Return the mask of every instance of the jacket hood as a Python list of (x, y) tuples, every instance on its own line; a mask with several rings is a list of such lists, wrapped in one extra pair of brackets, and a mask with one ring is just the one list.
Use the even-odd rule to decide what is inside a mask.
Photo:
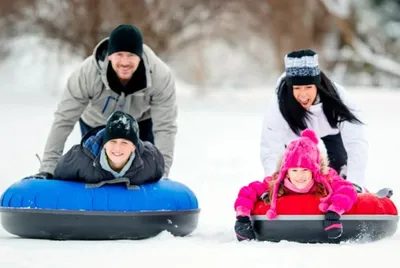
[(108, 63), (108, 61), (107, 56), (108, 56), (107, 52), (109, 40), (109, 37), (105, 37), (107, 38), (102, 39), (95, 47), (93, 51), (92, 55), (95, 61), (97, 67), (100, 72), (103, 72), (104, 67), (106, 67)]

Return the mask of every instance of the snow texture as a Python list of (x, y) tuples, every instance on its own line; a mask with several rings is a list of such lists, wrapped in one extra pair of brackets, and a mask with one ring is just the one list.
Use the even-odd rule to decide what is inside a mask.
[(129, 133), (130, 129), (131, 129), (131, 125), (129, 119), (124, 115), (120, 115), (118, 119), (113, 120), (110, 125), (120, 127), (118, 126), (123, 126), (128, 133)]
[[(165, 232), (151, 239), (139, 241), (54, 241), (21, 239), (9, 234), (0, 227), (0, 268), (26, 268), (39, 267), (43, 268), (114, 267), (209, 267), (256, 267), (263, 265), (285, 268), (335, 268), (343, 262), (361, 267), (375, 267), (396, 266), (400, 261), (400, 256), (395, 251), (400, 245), (400, 232), (391, 238), (371, 244), (307, 245), (286, 242), (276, 243), (262, 242), (240, 243), (236, 241), (233, 230), (235, 215), (233, 204), (240, 187), (254, 180), (262, 179), (262, 169), (259, 157), (259, 143), (263, 111), (274, 87), (239, 91), (235, 93), (231, 91), (214, 92), (207, 98), (195, 99), (187, 92), (194, 92), (188, 87), (179, 83), (180, 92), (178, 96), (179, 108), (178, 130), (174, 162), (169, 178), (186, 184), (197, 194), (202, 211), (198, 227), (191, 236), (178, 239)], [(9, 91), (3, 93), (0, 103), (0, 121), (14, 131), (0, 131), (2, 144), (0, 192), (23, 177), (37, 172), (39, 165), (34, 153), (42, 153), (58, 99), (35, 93)], [(399, 205), (400, 181), (397, 171), (400, 142), (398, 137), (400, 106), (400, 93), (378, 89), (351, 90), (368, 116), (370, 144), (368, 175), (368, 186), (372, 192), (387, 186), (394, 189), (393, 200)], [(78, 124), (67, 141), (66, 150), (79, 141), (80, 134)], [(331, 259), (336, 255), (340, 259)]]

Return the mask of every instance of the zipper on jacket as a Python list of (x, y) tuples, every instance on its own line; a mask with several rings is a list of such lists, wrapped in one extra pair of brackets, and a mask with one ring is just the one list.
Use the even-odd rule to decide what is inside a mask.
[(121, 92), (121, 95), (118, 95), (115, 102), (115, 107), (114, 105), (113, 111), (120, 110), (120, 111), (124, 111), (124, 107), (126, 103), (126, 96), (124, 92)]

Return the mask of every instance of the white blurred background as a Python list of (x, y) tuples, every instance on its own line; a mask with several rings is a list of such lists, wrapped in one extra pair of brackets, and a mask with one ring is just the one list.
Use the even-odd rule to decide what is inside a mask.
[[(187, 184), (197, 194), (202, 211), (198, 229), (188, 238), (175, 238), (167, 234), (143, 241), (62, 242), (21, 239), (8, 233), (0, 227), (0, 268), (43, 267), (174, 267), (253, 267), (261, 265), (297, 268), (339, 267), (345, 260), (363, 266), (386, 266), (400, 264), (400, 259), (395, 249), (400, 246), (400, 231), (391, 238), (367, 245), (347, 244), (339, 245), (301, 245), (294, 243), (237, 243), (233, 232), (234, 218), (233, 203), (240, 187), (253, 181), (262, 179), (262, 170), (259, 158), (259, 143), (263, 113), (274, 90), (276, 80), (283, 70), (283, 56), (294, 49), (311, 48), (320, 54), (321, 67), (330, 78), (346, 87), (364, 110), (369, 127), (370, 146), (367, 184), (371, 191), (384, 187), (392, 187), (395, 193), (392, 200), (400, 204), (400, 179), (396, 168), (399, 164), (400, 98), (400, 0), (151, 0), (16, 0), (0, 2), (0, 86), (0, 136), (2, 152), (0, 159), (0, 194), (10, 185), (23, 177), (37, 173), (39, 166), (35, 153), (41, 156), (58, 101), (70, 73), (86, 57), (91, 54), (95, 44), (120, 23), (133, 23), (141, 28), (146, 43), (171, 66), (177, 81), (179, 113), (178, 123), (179, 127), (174, 162), (169, 177)], [(79, 130), (77, 125), (66, 145), (65, 150), (80, 141)]]

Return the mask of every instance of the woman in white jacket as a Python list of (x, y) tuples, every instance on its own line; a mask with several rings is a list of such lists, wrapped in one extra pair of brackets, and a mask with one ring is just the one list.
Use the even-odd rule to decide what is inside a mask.
[(340, 175), (353, 183), (360, 193), (365, 187), (365, 174), (368, 157), (368, 141), (366, 137), (365, 125), (360, 118), (360, 112), (345, 89), (333, 82), (319, 69), (318, 54), (310, 50), (292, 51), (285, 56), (285, 72), (278, 80), (276, 93), (272, 98), (263, 121), (261, 144), (261, 160), (264, 170), (265, 176), (271, 175), (275, 170), (278, 159), (290, 141), (299, 137), (301, 131), (307, 128), (314, 130), (324, 143), (329, 157), (330, 164)]

